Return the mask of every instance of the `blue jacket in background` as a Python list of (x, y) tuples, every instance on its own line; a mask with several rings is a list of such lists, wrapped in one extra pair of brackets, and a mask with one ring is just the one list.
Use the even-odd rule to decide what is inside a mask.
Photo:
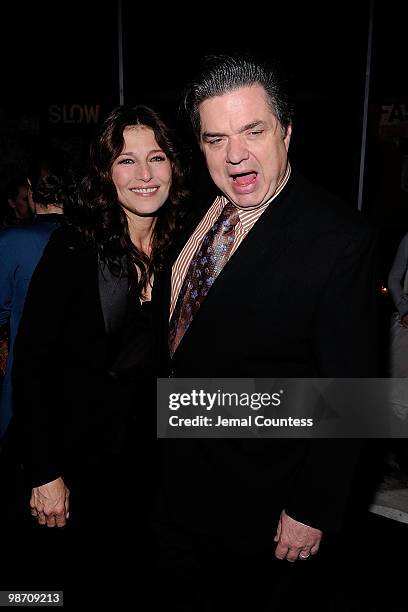
[(10, 228), (0, 231), (0, 326), (9, 322), (10, 328), (9, 353), (6, 371), (3, 382), (0, 400), (0, 438), (4, 435), (12, 415), (12, 389), (11, 376), (14, 344), (23, 310), (26, 296), (32, 275), (41, 257), (52, 232), (58, 227), (63, 219), (63, 215), (57, 214), (46, 214), (38, 216), (33, 224), (29, 226)]

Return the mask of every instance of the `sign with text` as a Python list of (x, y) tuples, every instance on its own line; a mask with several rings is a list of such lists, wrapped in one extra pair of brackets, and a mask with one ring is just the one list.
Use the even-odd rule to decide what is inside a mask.
[(200, 378), (194, 379), (160, 378), (157, 383), (157, 437), (162, 438), (329, 438), (363, 438), (408, 437), (408, 379), (216, 379)]

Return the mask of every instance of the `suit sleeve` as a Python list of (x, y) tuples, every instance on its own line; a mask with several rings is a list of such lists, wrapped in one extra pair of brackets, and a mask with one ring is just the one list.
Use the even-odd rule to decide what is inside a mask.
[(52, 238), (46, 249), (32, 277), (15, 345), (15, 352), (13, 370), (13, 383), (15, 403), (16, 429), (19, 434), (23, 460), (33, 487), (53, 480), (62, 475), (64, 460), (64, 403), (61, 394), (61, 373), (64, 354), (64, 347), (61, 341), (63, 327), (69, 314), (70, 304), (76, 293), (76, 267), (67, 247)]
[[(320, 376), (331, 378), (361, 378), (377, 376), (377, 325), (375, 287), (376, 271), (376, 236), (368, 229), (353, 236), (337, 260), (322, 297), (316, 316), (314, 334), (314, 350)], [(285, 509), (287, 513), (298, 521), (325, 531), (336, 531), (340, 528), (361, 449), (361, 441), (357, 439), (309, 439), (305, 460), (294, 479)]]
[(408, 297), (404, 292), (402, 282), (408, 266), (408, 234), (403, 239), (400, 244), (394, 261), (388, 277), (388, 285), (395, 305), (401, 317), (408, 312)]

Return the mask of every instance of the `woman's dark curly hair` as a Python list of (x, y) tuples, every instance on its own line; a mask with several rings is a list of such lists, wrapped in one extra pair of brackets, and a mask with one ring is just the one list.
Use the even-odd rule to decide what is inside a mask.
[[(175, 232), (179, 227), (182, 211), (183, 203), (188, 194), (184, 184), (184, 171), (175, 135), (165, 124), (155, 111), (144, 105), (117, 107), (111, 112), (102, 125), (98, 136), (90, 147), (90, 167), (79, 188), (79, 202), (69, 210), (68, 218), (97, 246), (99, 257), (115, 275), (123, 273), (123, 263), (136, 265), (139, 273), (138, 288), (141, 295), (145, 289), (152, 274), (161, 269), (165, 255)], [(131, 242), (126, 215), (119, 203), (116, 188), (112, 179), (112, 165), (123, 149), (125, 128), (138, 125), (145, 126), (152, 129), (158, 144), (171, 162), (172, 172), (172, 181), (168, 199), (158, 211), (152, 237), (152, 250), (150, 258)]]

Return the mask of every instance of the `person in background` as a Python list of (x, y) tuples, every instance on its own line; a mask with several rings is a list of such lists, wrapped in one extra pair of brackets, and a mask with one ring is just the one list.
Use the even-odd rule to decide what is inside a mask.
[(14, 344), (23, 310), (26, 296), (31, 278), (52, 233), (62, 222), (64, 202), (73, 186), (74, 178), (73, 173), (67, 170), (66, 160), (58, 156), (58, 152), (53, 151), (36, 159), (29, 171), (29, 175), (21, 185), (18, 196), (14, 200), (15, 212), (23, 219), (23, 210), (32, 210), (35, 216), (32, 224), (9, 228), (0, 232), (0, 325), (9, 325), (10, 332), (8, 357), (0, 400), (0, 437), (4, 436), (12, 414), (12, 385), (11, 376), (13, 361)]
[[(388, 285), (396, 311), (391, 316), (389, 356), (389, 375), (397, 380), (391, 381), (390, 394), (390, 403), (393, 414), (397, 417), (396, 422), (397, 431), (401, 429), (401, 421), (406, 423), (408, 418), (408, 369), (408, 272), (408, 233), (401, 240), (388, 276)], [(399, 479), (404, 479), (408, 473), (408, 451), (405, 439), (400, 439), (398, 437), (393, 439), (389, 445), (388, 462), (388, 471)]]
[[(400, 243), (394, 260), (388, 276), (388, 286), (395, 306), (398, 312), (399, 321), (404, 327), (408, 327), (408, 280), (407, 276), (408, 264), (408, 233), (403, 238)], [(408, 361), (407, 359), (404, 377), (408, 375)]]
[(3, 211), (1, 222), (1, 229), (28, 224), (33, 221), (34, 212), (29, 197), (29, 184), (26, 176), (13, 177), (5, 186), (4, 190), (2, 207)]
[[(33, 219), (33, 212), (30, 206), (28, 191), (29, 187), (26, 176), (18, 176), (8, 180), (2, 190), (2, 199), (0, 203), (0, 230), (10, 227), (25, 225), (31, 223)], [(0, 397), (7, 368), (7, 363), (9, 351), (10, 333), (9, 321), (7, 319), (6, 323), (0, 323)]]

